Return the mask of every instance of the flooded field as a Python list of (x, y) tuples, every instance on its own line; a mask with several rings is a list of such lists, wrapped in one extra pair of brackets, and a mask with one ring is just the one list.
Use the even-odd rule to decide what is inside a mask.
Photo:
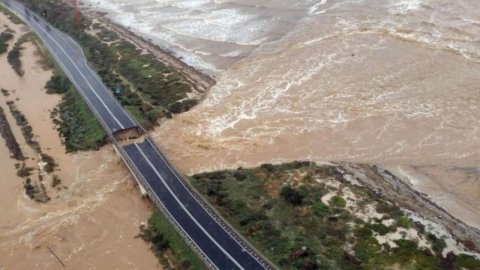
[[(0, 72), (2, 76), (0, 80), (0, 106), (3, 110), (19, 146), (26, 158), (25, 163), (34, 169), (33, 179), (39, 168), (38, 155), (27, 143), (6, 103), (14, 101), (16, 106), (30, 123), (34, 137), (45, 153), (53, 157), (58, 166), (52, 174), (57, 175), (61, 181), (60, 187), (52, 188), (50, 175), (44, 174), (43, 182), (51, 200), (46, 203), (35, 202), (25, 194), (24, 179), (18, 176), (16, 166), (20, 162), (11, 158), (4, 139), (0, 139), (0, 269), (163, 269), (142, 239), (137, 238), (140, 224), (148, 219), (153, 208), (141, 195), (128, 171), (109, 146), (99, 151), (72, 154), (66, 153), (50, 116), (51, 112), (60, 101), (61, 95), (48, 95), (43, 87), (52, 74), (52, 70), (44, 69), (37, 46), (31, 42), (23, 43), (21, 60), (25, 74), (19, 78), (7, 61), (7, 53), (0, 55)], [(29, 31), (26, 27), (13, 24), (0, 12), (0, 33), (8, 29), (14, 31), (16, 37), (9, 42), (10, 47), (24, 34)], [(64, 268), (49, 250), (56, 254), (65, 265)]]
[[(165, 123), (152, 134), (171, 160), (183, 171), (188, 173), (301, 159), (382, 164), (466, 223), (480, 228), (478, 197), (480, 193), (480, 96), (478, 90), (480, 79), (480, 2), (472, 0), (453, 1), (441, 0), (356, 0), (352, 1), (314, 0), (293, 1), (207, 0), (186, 1), (172, 0), (87, 0), (93, 7), (107, 12), (113, 20), (150, 39), (194, 67), (216, 77), (217, 82), (203, 102), (191, 111)], [(156, 260), (142, 241), (133, 238), (140, 222), (147, 218), (149, 210), (130, 184), (128, 174), (109, 149), (97, 153), (65, 158), (77, 165), (71, 177), (65, 176), (69, 189), (46, 208), (34, 209), (23, 196), (21, 183), (2, 182), (4, 194), (1, 205), (15, 205), (5, 214), (13, 219), (0, 223), (0, 261), (7, 267), (25, 257), (22, 267), (40, 266), (53, 268), (59, 265), (45, 247), (51, 247), (76, 268), (120, 268), (135, 265), (140, 269), (156, 267)], [(125, 261), (108, 260), (112, 265), (88, 259), (99, 253), (116, 258), (131, 254)], [(30, 113), (25, 102), (25, 114)], [(44, 144), (54, 148), (56, 143)], [(7, 162), (1, 166), (12, 166)]]

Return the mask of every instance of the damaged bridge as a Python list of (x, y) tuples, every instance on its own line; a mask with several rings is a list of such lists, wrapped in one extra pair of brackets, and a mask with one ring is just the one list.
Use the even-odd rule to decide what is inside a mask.
[(44, 21), (41, 17), (14, 0), (0, 0), (0, 3), (25, 21), (40, 38), (81, 95), (104, 128), (115, 150), (135, 177), (142, 191), (147, 194), (191, 247), (210, 269), (243, 269), (247, 270), (262, 269), (275, 269), (272, 265), (257, 252), (222, 219), (190, 186), (168, 161), (145, 132), (126, 110), (121, 106), (87, 62), (81, 48), (68, 36), (59, 31)]

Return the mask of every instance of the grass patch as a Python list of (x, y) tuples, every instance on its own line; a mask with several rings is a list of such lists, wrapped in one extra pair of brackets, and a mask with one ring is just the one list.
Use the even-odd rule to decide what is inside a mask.
[(344, 199), (340, 196), (333, 196), (330, 201), (330, 204), (336, 207), (340, 208), (344, 208), (346, 207), (346, 203), (345, 199)]
[(59, 106), (52, 113), (52, 117), (57, 125), (57, 129), (63, 138), (67, 152), (71, 152), (81, 150), (97, 150), (106, 143), (106, 134), (102, 127), (96, 118), (78, 92), (70, 85), (68, 89), (65, 93)]
[[(243, 168), (193, 175), (190, 180), (194, 187), (245, 237), (279, 268), (291, 270), (298, 269), (341, 269), (352, 270), (363, 269), (367, 270), (392, 269), (397, 266), (401, 269), (432, 269), (459, 269), (460, 265), (466, 269), (478, 269), (478, 261), (468, 256), (455, 256), (451, 254), (447, 259), (440, 256), (446, 241), (428, 235), (422, 226), (409, 220), (398, 207), (372, 195), (368, 189), (352, 185), (343, 179), (336, 168), (332, 166), (321, 166), (308, 162), (294, 162), (280, 165), (265, 164), (257, 168), (247, 169)], [(348, 209), (345, 197), (340, 194), (331, 198), (327, 205), (321, 201), (321, 197), (333, 191), (339, 192), (346, 187), (356, 195), (358, 205), (375, 204), (378, 212), (382, 212), (385, 219), (394, 219), (393, 225), (385, 226), (381, 220), (373, 219), (367, 222)], [(407, 239), (395, 240), (396, 247), (380, 244), (374, 236), (394, 233), (399, 227), (415, 229), (431, 244), (433, 252), (418, 246), (417, 242)], [(338, 189), (316, 182), (311, 179), (335, 179), (340, 182)]]
[[(105, 84), (112, 92), (123, 106), (128, 108), (144, 127), (149, 128), (155, 126), (159, 118), (167, 117), (172, 113), (178, 113), (186, 111), (197, 104), (196, 100), (187, 100), (187, 93), (191, 92), (193, 88), (182, 75), (159, 61), (154, 56), (136, 48), (133, 44), (98, 24), (93, 24), (86, 16), (82, 16), (80, 27), (68, 16), (62, 14), (72, 14), (72, 7), (63, 1), (57, 0), (47, 1), (37, 0), (21, 1), (29, 8), (39, 14), (54, 26), (76, 39), (84, 49), (87, 59), (95, 68)], [(85, 31), (94, 28), (98, 34), (92, 35)]]
[[(159, 211), (155, 211), (150, 218), (147, 226), (141, 228), (140, 237), (147, 242), (151, 243), (151, 248), (165, 268), (169, 270), (168, 265), (173, 264), (173, 269), (182, 269), (186, 270), (189, 269), (196, 270), (207, 269), (203, 263), (185, 242), (168, 221)], [(168, 257), (168, 262), (165, 257), (168, 251), (170, 251)]]

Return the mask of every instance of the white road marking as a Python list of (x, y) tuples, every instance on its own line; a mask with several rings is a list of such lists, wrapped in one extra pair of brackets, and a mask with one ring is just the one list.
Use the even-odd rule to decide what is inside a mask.
[[(220, 218), (216, 217), (216, 214), (214, 215), (211, 210), (207, 209), (203, 204), (202, 202), (198, 200), (194, 194), (192, 194), (192, 196), (197, 203), (204, 209), (213, 220), (215, 220), (218, 225), (229, 232), (226, 233), (229, 234), (234, 241), (241, 247), (243, 248), (247, 248), (250, 252), (247, 253), (263, 267), (265, 268), (265, 267), (263, 263), (260, 261), (258, 257), (252, 254), (253, 253), (249, 247), (241, 243), (233, 234), (229, 233), (230, 229), (225, 227), (220, 223), (224, 223), (223, 222)], [(158, 152), (156, 148), (150, 143), (150, 139), (146, 141), (152, 146), (169, 169), (177, 178), (181, 178), (180, 177), (164, 158), (162, 154)], [(182, 180), (179, 180), (181, 183), (189, 193), (191, 193), (187, 186), (186, 187)]]
[[(112, 112), (97, 93), (95, 91), (93, 87), (84, 75), (80, 70), (73, 60), (67, 53), (61, 45), (44, 29), (43, 29), (39, 23), (34, 20), (30, 20), (28, 21), (32, 22), (37, 25), (37, 27), (41, 29), (44, 33), (47, 36), (58, 46), (69, 60), (85, 81), (89, 87), (90, 89), (102, 104), (116, 122), (123, 130), (125, 128), (122, 124)], [(71, 79), (75, 80), (75, 77)]]
[(193, 221), (205, 234), (221, 251), (241, 269), (244, 270), (244, 268), (217, 242), (216, 241), (202, 226), (193, 216), (189, 211), (181, 202), (174, 192), (169, 187), (166, 182), (141, 149), (137, 144), (134, 144), (135, 146), (152, 169), (153, 169), (155, 173), (160, 179), (164, 185), (177, 202), (186, 213)]

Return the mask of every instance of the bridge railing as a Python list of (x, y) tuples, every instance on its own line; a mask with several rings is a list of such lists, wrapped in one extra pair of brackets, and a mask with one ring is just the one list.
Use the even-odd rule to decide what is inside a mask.
[(115, 149), (120, 155), (122, 159), (136, 179), (139, 184), (141, 184), (146, 191), (150, 199), (154, 202), (157, 207), (167, 219), (169, 222), (175, 229), (190, 247), (194, 252), (203, 262), (209, 269), (216, 270), (220, 270), (213, 263), (202, 251), (194, 241), (190, 237), (172, 216), (160, 200), (139, 170), (119, 143), (114, 139), (114, 145)]
[(146, 139), (153, 147), (157, 153), (163, 160), (169, 168), (176, 176), (185, 188), (190, 192), (192, 196), (217, 223), (221, 226), (246, 250), (259, 262), (267, 269), (274, 270), (272, 269), (277, 269), (272, 262), (262, 255), (250, 242), (237, 232), (229, 222), (225, 220), (211, 204), (200, 194), (198, 192), (185, 177), (183, 174), (178, 174), (179, 170), (164, 156), (162, 152), (156, 144), (152, 141), (151, 137), (147, 137)]
[[(82, 89), (78, 84), (60, 59), (46, 41), (43, 35), (37, 35), (44, 44), (44, 45), (50, 52), (50, 54), (62, 68), (67, 76), (85, 101), (92, 112), (105, 130), (113, 146), (137, 181), (146, 191), (150, 198), (164, 215), (172, 226), (179, 232), (181, 236), (208, 268), (213, 269), (217, 269), (210, 259), (204, 254), (198, 246), (188, 235), (170, 214), (128, 155), (113, 135), (112, 131), (101, 116)], [(178, 171), (161, 152), (157, 145), (147, 135), (146, 140), (153, 146), (155, 150), (162, 158), (186, 189), (190, 192), (192, 196), (209, 214), (216, 222), (220, 225), (246, 250), (267, 269), (276, 269), (270, 261), (264, 257), (226, 221), (223, 218), (208, 201), (201, 196), (182, 175), (178, 174)], [(56, 31), (69, 39), (72, 44), (77, 47), (85, 60), (86, 65), (93, 71), (94, 70), (86, 60), (83, 50), (74, 39), (58, 30), (41, 18), (38, 18), (40, 22), (48, 26), (51, 30)], [(145, 134), (147, 133), (130, 114), (122, 107), (129, 119), (138, 126), (141, 131)], [(33, 27), (32, 22), (7, 6), (7, 8), (23, 19), (27, 24)], [(107, 92), (113, 99), (116, 105), (122, 106), (105, 85)], [(96, 79), (103, 83), (100, 77), (95, 72), (91, 72)]]

